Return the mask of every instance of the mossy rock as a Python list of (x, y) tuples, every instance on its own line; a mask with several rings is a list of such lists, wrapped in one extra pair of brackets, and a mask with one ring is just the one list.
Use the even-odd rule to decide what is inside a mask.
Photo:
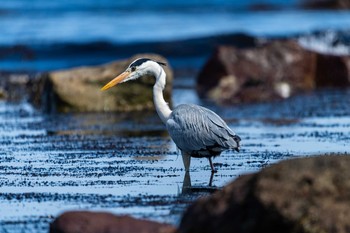
[(146, 57), (158, 61), (166, 62), (168, 65), (164, 68), (167, 75), (167, 84), (164, 93), (166, 100), (170, 101), (172, 87), (173, 73), (166, 59), (160, 55), (152, 54), (139, 54), (127, 59), (114, 62), (98, 66), (82, 67), (65, 70), (55, 71), (48, 74), (49, 85), (45, 92), (53, 92), (49, 96), (51, 96), (48, 104), (53, 104), (50, 108), (60, 112), (90, 112), (113, 111), (125, 111), (148, 110), (154, 109), (152, 93), (152, 87), (155, 81), (153, 77), (146, 77), (113, 87), (107, 91), (100, 91), (101, 87), (126, 69), (131, 62), (136, 59), (142, 57)]

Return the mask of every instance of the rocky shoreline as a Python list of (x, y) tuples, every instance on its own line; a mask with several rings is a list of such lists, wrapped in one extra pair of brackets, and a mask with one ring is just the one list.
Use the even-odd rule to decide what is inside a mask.
[[(321, 88), (346, 88), (350, 86), (350, 55), (322, 53), (311, 50), (301, 45), (296, 38), (283, 39), (279, 38), (271, 38), (267, 40), (262, 38), (257, 38), (242, 34), (229, 35), (154, 44), (144, 44), (131, 50), (149, 51), (156, 52), (155, 54), (145, 54), (133, 55), (126, 59), (115, 61), (100, 65), (65, 69), (46, 72), (2, 73), (0, 84), (0, 97), (11, 101), (25, 99), (47, 112), (87, 112), (110, 111), (139, 111), (153, 108), (151, 96), (151, 87), (153, 80), (141, 79), (124, 88), (103, 93), (99, 91), (100, 86), (125, 69), (128, 63), (138, 57), (147, 57), (161, 60), (166, 62), (167, 84), (165, 92), (166, 98), (171, 102), (170, 97), (172, 80), (178, 75), (196, 77), (196, 90), (201, 98), (222, 105), (263, 102), (279, 100)], [(198, 60), (203, 60), (204, 64), (198, 66)]]

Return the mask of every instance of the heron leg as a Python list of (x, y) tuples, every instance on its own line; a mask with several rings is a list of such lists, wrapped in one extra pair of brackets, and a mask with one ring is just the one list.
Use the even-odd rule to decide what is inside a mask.
[(214, 173), (212, 171), (210, 178), (208, 186), (211, 187), (212, 187), (213, 177), (214, 177)]
[(189, 170), (191, 159), (190, 155), (188, 153), (182, 152), (182, 157), (186, 173), (187, 172), (189, 172)]
[(210, 167), (211, 167), (211, 171), (212, 173), (216, 173), (218, 171), (216, 170), (215, 169), (212, 162), (212, 158), (211, 157), (207, 158), (209, 159)]

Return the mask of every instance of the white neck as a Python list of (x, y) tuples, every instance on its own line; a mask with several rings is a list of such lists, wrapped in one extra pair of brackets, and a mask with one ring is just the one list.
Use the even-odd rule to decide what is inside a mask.
[(166, 76), (165, 72), (162, 68), (162, 67), (158, 65), (160, 70), (159, 71), (159, 72), (154, 74), (156, 79), (156, 83), (153, 87), (153, 98), (156, 110), (159, 116), (163, 123), (167, 123), (166, 122), (170, 116), (171, 112), (172, 112), (164, 99), (163, 95), (163, 91), (165, 87), (166, 80)]

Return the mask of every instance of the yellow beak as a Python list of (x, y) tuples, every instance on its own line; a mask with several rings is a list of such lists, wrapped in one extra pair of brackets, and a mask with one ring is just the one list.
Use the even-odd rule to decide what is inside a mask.
[(103, 91), (108, 89), (116, 85), (124, 80), (129, 76), (130, 72), (129, 71), (125, 71), (119, 75), (104, 86), (100, 89)]

